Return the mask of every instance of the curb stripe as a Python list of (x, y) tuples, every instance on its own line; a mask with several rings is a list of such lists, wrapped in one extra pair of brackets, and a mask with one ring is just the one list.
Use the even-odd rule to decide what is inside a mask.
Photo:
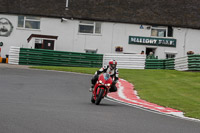
[(116, 100), (130, 104), (136, 105), (144, 108), (152, 110), (163, 113), (170, 114), (178, 116), (183, 117), (183, 112), (182, 112), (178, 110), (166, 107), (163, 107), (153, 103), (148, 102), (139, 98), (136, 91), (134, 91), (134, 86), (130, 83), (125, 80), (121, 79), (120, 79), (118, 83), (117, 82), (118, 91), (113, 93), (109, 93), (108, 96), (110, 98), (112, 98)]

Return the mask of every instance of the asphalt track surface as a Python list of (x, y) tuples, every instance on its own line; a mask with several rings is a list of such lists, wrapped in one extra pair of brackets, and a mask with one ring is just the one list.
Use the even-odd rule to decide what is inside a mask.
[(99, 106), (94, 105), (90, 101), (91, 94), (87, 91), (90, 86), (90, 82), (91, 76), (78, 74), (50, 71), (27, 69), (0, 67), (0, 133), (200, 133), (200, 123), (162, 115), (142, 110), (103, 99)]

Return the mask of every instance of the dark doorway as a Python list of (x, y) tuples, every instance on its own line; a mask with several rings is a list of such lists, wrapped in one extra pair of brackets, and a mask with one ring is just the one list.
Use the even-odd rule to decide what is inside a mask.
[(43, 40), (43, 44), (42, 49), (45, 49), (54, 50), (54, 40)]
[(35, 49), (42, 49), (42, 44), (40, 43), (35, 43)]
[(148, 56), (150, 52), (153, 52), (154, 56), (155, 54), (156, 48), (146, 48), (146, 55)]

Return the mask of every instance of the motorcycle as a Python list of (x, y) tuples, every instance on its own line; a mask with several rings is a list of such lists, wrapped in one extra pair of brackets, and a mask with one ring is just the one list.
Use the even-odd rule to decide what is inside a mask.
[(92, 93), (91, 102), (97, 104), (95, 105), (99, 105), (102, 99), (106, 96), (107, 96), (107, 92), (108, 93), (113, 81), (109, 74), (105, 73), (104, 74), (100, 74), (98, 79), (95, 85)]

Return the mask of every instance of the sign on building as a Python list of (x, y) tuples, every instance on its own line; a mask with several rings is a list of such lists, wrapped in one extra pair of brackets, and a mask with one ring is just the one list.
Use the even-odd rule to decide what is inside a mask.
[(144, 45), (161, 46), (170, 47), (176, 47), (176, 39), (160, 38), (145, 37), (135, 36), (129, 36), (129, 44), (133, 44)]

